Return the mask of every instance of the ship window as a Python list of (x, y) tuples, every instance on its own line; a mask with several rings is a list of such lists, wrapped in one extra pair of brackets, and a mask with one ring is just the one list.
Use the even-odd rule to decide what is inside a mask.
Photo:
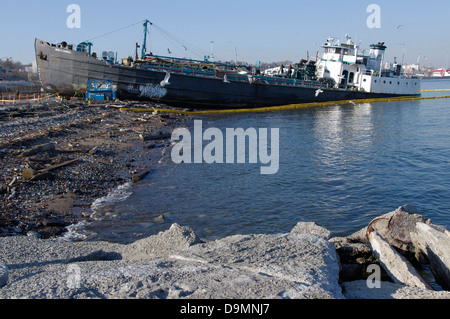
[(386, 82), (387, 81), (383, 81), (384, 85)]
[(364, 79), (363, 78), (363, 82), (366, 82), (368, 80)]
[(374, 83), (377, 83), (377, 80), (374, 80)]
[(390, 84), (392, 84), (392, 81), (390, 81)]
[(398, 85), (400, 85), (400, 82), (398, 82)]
[(351, 72), (349, 76), (349, 83), (353, 83), (354, 79), (354, 74), (355, 76), (354, 72)]

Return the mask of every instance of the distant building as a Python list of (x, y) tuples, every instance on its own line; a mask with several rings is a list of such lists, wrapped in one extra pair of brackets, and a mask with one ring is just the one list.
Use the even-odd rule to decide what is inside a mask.
[(436, 69), (432, 70), (431, 76), (434, 77), (449, 77), (450, 75), (450, 69), (448, 70), (444, 68), (439, 68), (441, 69)]
[(5, 79), (6, 77), (6, 72), (4, 71), (2, 67), (0, 67), (0, 81)]
[(23, 67), (25, 67), (25, 71), (28, 73), (36, 74), (37, 72), (37, 63), (38, 62), (34, 61), (30, 64)]

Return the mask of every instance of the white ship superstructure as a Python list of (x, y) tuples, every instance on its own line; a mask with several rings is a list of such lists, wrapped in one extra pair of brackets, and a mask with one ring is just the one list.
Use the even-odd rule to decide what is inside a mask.
[(375, 93), (380, 93), (406, 95), (415, 95), (420, 94), (420, 80), (417, 78), (409, 78), (404, 76), (401, 72), (401, 64), (394, 63), (390, 69), (383, 69), (386, 46), (382, 43), (374, 44), (370, 46), (369, 55), (365, 55), (353, 41), (347, 35), (345, 43), (330, 37), (323, 46), (324, 52), (317, 64), (317, 78), (330, 79), (334, 81), (336, 88), (345, 88), (349, 90), (361, 91)]

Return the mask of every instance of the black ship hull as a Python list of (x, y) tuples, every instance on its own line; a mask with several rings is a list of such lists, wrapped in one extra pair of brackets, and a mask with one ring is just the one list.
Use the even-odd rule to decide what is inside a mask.
[(198, 108), (248, 108), (265, 107), (304, 103), (376, 98), (385, 98), (400, 95), (375, 93), (316, 87), (318, 86), (293, 86), (289, 85), (254, 81), (242, 81), (224, 80), (223, 75), (215, 77), (201, 76), (187, 72), (170, 73), (170, 78), (165, 70), (139, 68), (111, 63), (97, 59), (85, 52), (79, 52), (52, 45), (36, 38), (35, 47), (38, 71), (44, 90), (69, 97), (86, 92), (89, 80), (110, 80), (118, 86), (118, 99), (143, 100), (148, 100), (175, 106)]

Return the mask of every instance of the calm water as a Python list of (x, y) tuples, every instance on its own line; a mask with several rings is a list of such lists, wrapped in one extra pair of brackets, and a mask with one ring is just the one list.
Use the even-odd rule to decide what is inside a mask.
[[(198, 116), (203, 121), (204, 129), (215, 126), (225, 132), (225, 128), (280, 128), (280, 168), (276, 175), (260, 175), (261, 164), (174, 164), (169, 155), (142, 183), (124, 187), (95, 207), (97, 221), (87, 228), (96, 234), (95, 239), (126, 243), (166, 230), (173, 223), (191, 227), (201, 237), (211, 239), (237, 234), (289, 232), (298, 221), (312, 221), (326, 227), (336, 235), (346, 235), (365, 227), (375, 217), (394, 210), (404, 204), (413, 204), (434, 223), (450, 227), (450, 99), (430, 100), (323, 107), (277, 112)], [(421, 89), (450, 89), (450, 80), (423, 80)], [(450, 95), (450, 92), (424, 92), (423, 96)]]

